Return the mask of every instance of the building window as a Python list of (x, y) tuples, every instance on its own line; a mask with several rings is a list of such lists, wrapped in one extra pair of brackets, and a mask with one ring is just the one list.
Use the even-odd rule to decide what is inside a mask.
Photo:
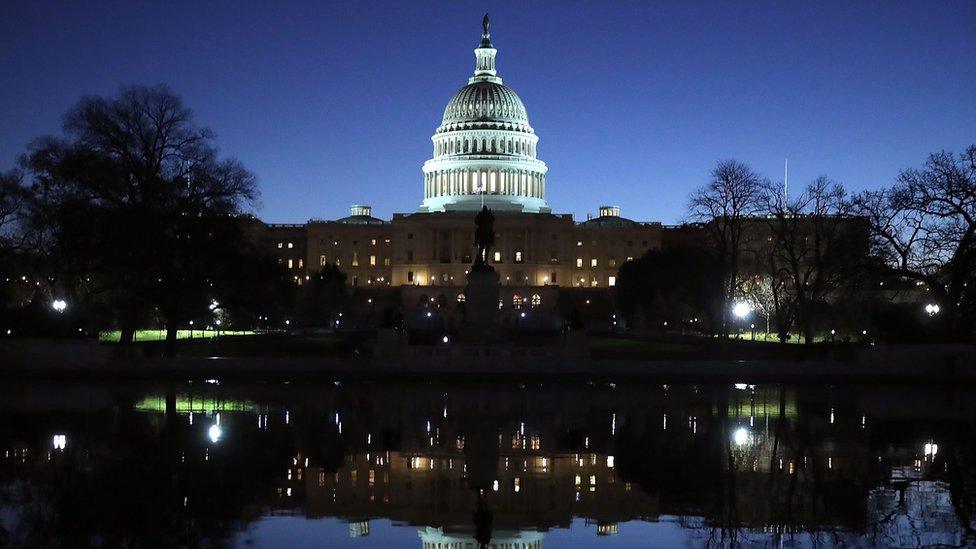
[(598, 266), (598, 262), (596, 258), (592, 258), (590, 263), (591, 267), (595, 267), (594, 268)]
[(410, 283), (414, 282), (414, 272), (412, 271), (408, 271), (407, 276), (407, 282)]
[(577, 258), (576, 261), (576, 267), (578, 268), (582, 268), (583, 266), (583, 259), (581, 258)]
[(463, 293), (459, 293), (457, 296), (457, 303), (462, 304), (460, 303), (464, 303), (466, 299), (464, 294)]
[(371, 239), (370, 241), (370, 245), (372, 246), (376, 246), (377, 242), (377, 240), (375, 239)]
[(327, 258), (326, 255), (322, 254), (324, 255), (320, 255), (320, 266), (325, 266), (327, 262)]
[(522, 263), (523, 261), (523, 256), (521, 251), (516, 251), (515, 254), (515, 263)]
[(390, 258), (384, 258), (383, 261), (383, 265), (386, 266), (390, 266)]
[(284, 248), (283, 247), (283, 243), (282, 242), (278, 242), (277, 244), (277, 248), (280, 249)]
[(558, 263), (558, 255), (556, 251), (552, 251), (551, 253), (551, 257), (550, 259), (551, 263)]
[(298, 261), (298, 266), (299, 268), (303, 268), (304, 266), (304, 261), (301, 257)]
[(369, 265), (372, 266), (376, 266), (376, 256), (374, 255), (370, 255), (369, 258)]
[(553, 284), (557, 283), (557, 272), (553, 270), (550, 274), (549, 279), (549, 283)]
[(533, 308), (537, 308), (541, 306), (541, 296), (538, 294), (533, 294), (531, 298), (531, 307)]
[(616, 281), (616, 277), (614, 276), (609, 276), (608, 279), (608, 286), (613, 287), (615, 286)]
[(358, 286), (358, 276), (355, 276), (355, 274), (352, 278), (352, 285), (354, 286)]
[(412, 250), (408, 250), (407, 253), (407, 260), (408, 262), (412, 262), (414, 257), (413, 252)]
[(581, 247), (583, 245), (583, 241), (579, 240), (581, 241), (577, 241), (577, 247)]
[(293, 259), (288, 259), (287, 262), (287, 267), (290, 269), (292, 269), (294, 265), (293, 264)]
[(628, 256), (626, 259), (627, 262), (629, 262), (633, 260), (634, 258), (632, 256)]
[(384, 239), (384, 244), (389, 245), (391, 243), (391, 239), (387, 238), (388, 239)]
[(287, 247), (289, 249), (293, 249), (293, 247), (294, 247), (292, 242), (288, 242)]
[(610, 258), (608, 261), (608, 266), (611, 267), (616, 267), (616, 259), (614, 258)]
[(494, 254), (494, 262), (496, 263), (500, 263), (502, 259), (501, 258), (501, 252), (497, 251), (495, 251)]
[(359, 252), (353, 252), (351, 266), (355, 267), (359, 266), (358, 253)]
[(339, 257), (336, 257), (335, 264), (336, 267), (339, 267), (341, 264), (341, 262)]
[(407, 239), (410, 240), (414, 239), (413, 238), (413, 233), (408, 233), (407, 235)]
[(598, 286), (599, 280), (594, 276), (591, 281), (591, 286), (595, 287)]
[(512, 304), (514, 309), (521, 309), (523, 305), (524, 300), (520, 293), (514, 293), (512, 300)]

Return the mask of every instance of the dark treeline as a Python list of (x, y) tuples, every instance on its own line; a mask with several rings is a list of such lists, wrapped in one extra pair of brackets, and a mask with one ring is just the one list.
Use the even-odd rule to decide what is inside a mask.
[[(971, 342), (976, 311), (976, 144), (959, 156), (948, 152), (932, 153), (922, 167), (904, 170), (891, 187), (849, 195), (843, 186), (823, 176), (789, 196), (782, 184), (769, 181), (738, 160), (721, 161), (712, 172), (710, 181), (691, 195), (689, 218), (706, 243), (691, 246), (708, 252), (703, 257), (681, 246), (651, 252), (621, 267), (619, 285), (620, 307), (631, 321), (651, 327), (682, 327), (727, 336), (735, 330), (759, 329), (777, 334), (781, 341), (798, 332), (809, 343), (818, 335), (828, 338), (871, 335), (893, 340), (930, 339)], [(750, 320), (747, 324), (733, 314), (737, 307), (747, 307)]]
[(258, 319), (283, 314), (292, 288), (286, 273), (247, 236), (241, 218), (258, 197), (255, 177), (236, 160), (220, 158), (212, 131), (195, 125), (192, 114), (172, 92), (161, 87), (124, 87), (116, 97), (85, 97), (65, 114), (61, 136), (36, 139), (22, 157), (19, 168), (0, 178), (0, 250), (4, 280), (1, 308), (8, 317), (5, 323), (23, 335), (120, 329), (122, 343), (131, 342), (136, 328), (165, 326), (170, 343), (195, 319), (199, 327), (221, 323), (254, 326)]

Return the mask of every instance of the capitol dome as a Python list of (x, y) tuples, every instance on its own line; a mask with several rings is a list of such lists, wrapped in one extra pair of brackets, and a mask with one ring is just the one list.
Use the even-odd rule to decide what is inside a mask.
[(525, 106), (516, 93), (502, 82), (495, 68), (496, 51), (491, 42), (486, 15), (483, 25), (482, 41), (475, 50), (476, 69), (468, 84), (455, 93), (446, 106), (441, 124), (432, 136), (433, 157), (424, 164), (424, 199), (418, 211), (429, 212), (480, 210), (483, 204), (495, 210), (535, 213), (551, 211), (545, 201), (545, 177), (548, 167), (535, 156), (538, 138), (530, 124)]
[(532, 132), (524, 104), (515, 92), (503, 84), (489, 81), (477, 81), (469, 84), (460, 89), (449, 102), (444, 112), (442, 124), (438, 131), (446, 131), (463, 127), (480, 127), (497, 128)]

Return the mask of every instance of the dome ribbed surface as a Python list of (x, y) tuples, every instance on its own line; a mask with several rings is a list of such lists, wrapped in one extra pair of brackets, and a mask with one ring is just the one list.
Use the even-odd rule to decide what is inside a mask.
[(446, 106), (443, 117), (443, 124), (493, 121), (528, 125), (528, 119), (525, 107), (521, 100), (514, 91), (502, 84), (493, 82), (483, 81), (469, 84), (460, 89), (453, 97)]

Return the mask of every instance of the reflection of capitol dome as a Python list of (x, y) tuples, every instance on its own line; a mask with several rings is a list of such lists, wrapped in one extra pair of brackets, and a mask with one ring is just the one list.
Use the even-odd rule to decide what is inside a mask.
[[(442, 528), (430, 527), (418, 528), (418, 533), (422, 541), (422, 549), (462, 549), (475, 548), (480, 546), (475, 539), (473, 530), (467, 531), (463, 527), (446, 531)], [(542, 549), (543, 533), (538, 531), (518, 530), (498, 530), (493, 532), (489, 546), (496, 549)]]
[(424, 164), (424, 199), (419, 211), (427, 212), (481, 209), (482, 203), (496, 210), (519, 211), (536, 213), (549, 211), (545, 198), (545, 177), (547, 170), (546, 164), (536, 158), (537, 136), (530, 125), (524, 104), (515, 92), (503, 84), (495, 68), (496, 50), (491, 43), (486, 20), (482, 40), (475, 52), (477, 60), (474, 76), (451, 99), (445, 108), (442, 122), (433, 135), (433, 157)]

